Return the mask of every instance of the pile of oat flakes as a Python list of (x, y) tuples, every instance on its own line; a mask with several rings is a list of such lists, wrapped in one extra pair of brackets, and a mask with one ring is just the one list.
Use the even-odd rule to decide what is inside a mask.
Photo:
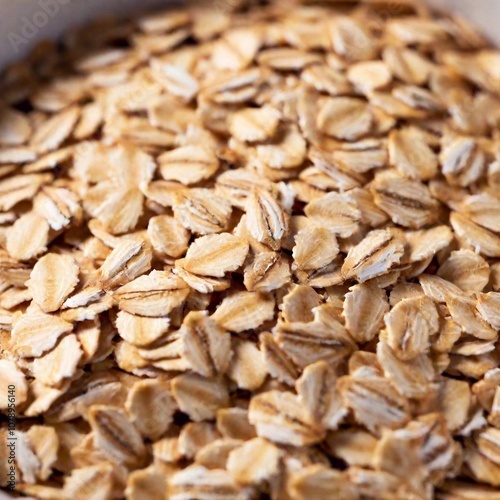
[[(500, 499), (500, 467), (500, 189), (500, 55), (459, 18), (434, 18), (423, 5), (404, 1), (329, 2), (315, 5), (279, 0), (252, 5), (234, 0), (145, 16), (130, 22), (103, 21), (69, 34), (58, 44), (42, 44), (27, 61), (8, 67), (0, 83), (0, 410), (6, 411), (8, 385), (17, 387), (17, 491), (39, 499), (215, 500), (272, 498), (277, 500), (376, 499)], [(7, 486), (7, 422), (0, 423), (0, 486)]]

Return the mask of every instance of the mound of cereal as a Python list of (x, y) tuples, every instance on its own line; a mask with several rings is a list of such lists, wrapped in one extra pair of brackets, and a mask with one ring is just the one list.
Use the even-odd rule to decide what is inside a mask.
[(500, 55), (460, 18), (435, 16), (422, 4), (408, 0), (310, 3), (286, 0), (253, 2), (230, 0), (150, 14), (130, 21), (101, 21), (67, 35), (58, 44), (42, 43), (27, 60), (8, 67), (0, 80), (0, 417), (0, 487), (13, 489), (12, 466), (16, 491), (43, 500), (227, 500), (498, 499), (500, 482), (500, 246)]

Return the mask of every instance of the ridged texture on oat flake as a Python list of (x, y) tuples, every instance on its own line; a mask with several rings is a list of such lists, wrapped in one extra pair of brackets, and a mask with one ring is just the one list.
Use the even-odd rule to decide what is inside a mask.
[[(139, 15), (125, 22), (107, 19), (69, 33), (57, 43), (45, 43), (0, 76), (0, 412), (9, 412), (9, 388), (15, 386), (17, 425), (16, 487), (20, 495), (49, 500), (233, 500), (414, 499), (425, 500), (500, 499), (500, 200), (500, 54), (459, 16), (438, 17), (420, 0), (324, 0), (220, 0)], [(5, 418), (0, 420), (0, 487), (7, 487), (9, 429)]]

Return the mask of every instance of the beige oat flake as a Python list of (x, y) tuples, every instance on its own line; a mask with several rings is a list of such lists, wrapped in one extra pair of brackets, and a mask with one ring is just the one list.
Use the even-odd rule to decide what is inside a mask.
[(342, 271), (348, 279), (354, 277), (361, 283), (376, 277), (387, 273), (391, 267), (399, 263), (404, 253), (404, 243), (401, 235), (397, 231), (385, 229), (372, 231), (357, 245), (350, 249), (342, 267)]
[(340, 139), (352, 141), (360, 138), (365, 135), (371, 130), (373, 122), (373, 116), (367, 103), (359, 99), (344, 97), (336, 97), (334, 98), (326, 98), (322, 101), (317, 118), (317, 126), (320, 131), (330, 136)]
[[(49, 238), (49, 226), (46, 220), (41, 216), (34, 212), (30, 212), (20, 217), (8, 230), (6, 237), (6, 246), (7, 250), (11, 256), (19, 260), (28, 260), (45, 252), (46, 250)], [(30, 234), (29, 238), (25, 237)]]
[(209, 276), (221, 278), (228, 272), (237, 270), (243, 263), (247, 255), (249, 246), (247, 242), (228, 233), (221, 233), (202, 237), (195, 240), (189, 248), (184, 259), (176, 261), (176, 265), (191, 273), (203, 276)]
[(277, 131), (280, 119), (280, 115), (278, 111), (269, 107), (265, 108), (258, 109), (250, 108), (239, 111), (229, 118), (229, 130), (234, 137), (240, 141), (255, 142), (262, 142), (273, 138)]
[(46, 313), (55, 311), (60, 308), (64, 301), (71, 293), (78, 283), (78, 277), (79, 269), (76, 263), (71, 256), (65, 255), (61, 255), (49, 253), (40, 259), (34, 267), (29, 280), (26, 284), (30, 291), (34, 300), (40, 307)]
[(215, 154), (209, 149), (201, 146), (187, 145), (162, 154), (158, 159), (160, 172), (163, 178), (167, 180), (174, 180), (186, 185), (195, 184), (205, 179), (209, 178), (216, 172), (219, 167), (219, 161)]

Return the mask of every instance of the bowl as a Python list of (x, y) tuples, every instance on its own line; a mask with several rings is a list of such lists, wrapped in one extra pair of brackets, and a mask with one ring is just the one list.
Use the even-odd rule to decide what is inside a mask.
[[(144, 11), (169, 4), (182, 3), (182, 1), (167, 0), (92, 0), (0, 0), (0, 69), (8, 63), (20, 59), (41, 40), (48, 39), (55, 39), (71, 27), (84, 24), (94, 18), (108, 15), (124, 17), (138, 11)], [(454, 12), (461, 15), (479, 28), (496, 44), (500, 46), (500, 32), (495, 21), (500, 19), (500, 2), (496, 0), (482, 0), (475, 2), (468, 0), (426, 0), (434, 8)], [(215, 9), (217, 3), (212, 0)]]

